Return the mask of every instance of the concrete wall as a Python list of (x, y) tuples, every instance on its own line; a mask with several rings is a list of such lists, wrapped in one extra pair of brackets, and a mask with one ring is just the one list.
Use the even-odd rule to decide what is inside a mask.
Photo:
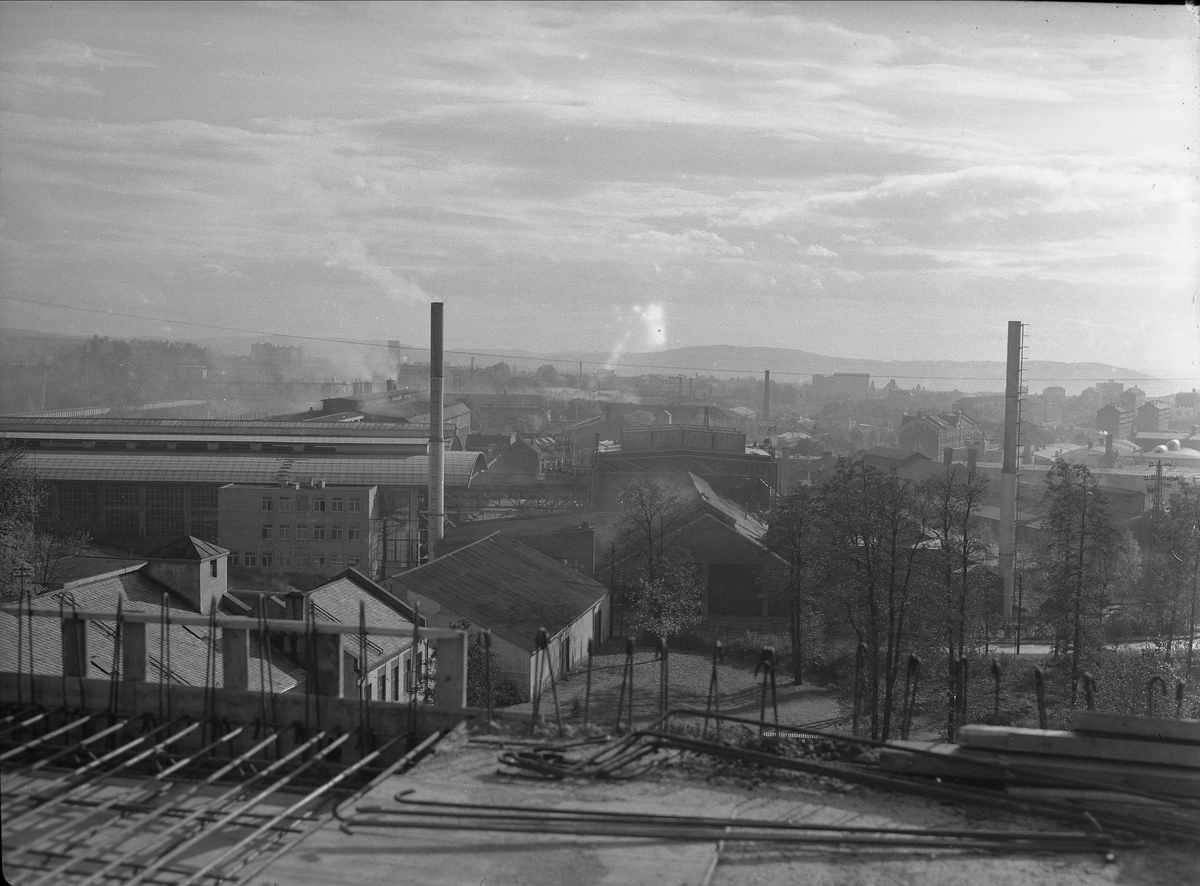
[(200, 612), (207, 615), (226, 592), (228, 586), (227, 557), (222, 555), (200, 561), (192, 560), (170, 560), (150, 559), (143, 568), (151, 577), (164, 584), (186, 599)]

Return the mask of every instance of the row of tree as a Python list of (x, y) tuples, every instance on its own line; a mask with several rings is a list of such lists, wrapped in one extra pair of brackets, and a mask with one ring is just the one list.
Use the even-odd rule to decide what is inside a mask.
[[(849, 637), (866, 649), (861, 688), (871, 735), (884, 740), (896, 733), (902, 680), (909, 654), (914, 651), (943, 688), (947, 732), (952, 735), (962, 700), (956, 663), (984, 651), (995, 634), (1000, 577), (992, 570), (996, 545), (979, 515), (987, 494), (987, 481), (971, 467), (956, 465), (919, 484), (856, 462), (842, 461), (832, 481), (819, 489), (799, 488), (781, 500), (772, 517), (767, 541), (790, 565), (782, 585), (794, 605), (794, 645), (806, 627), (830, 637)], [(1117, 531), (1097, 479), (1087, 467), (1059, 461), (1048, 471), (1041, 506), (1040, 540), (1025, 564), (1024, 616), (1026, 628), (1052, 642), (1054, 653), (1069, 656), (1069, 704), (1075, 705), (1083, 675), (1105, 645), (1105, 613), (1112, 602), (1136, 600), (1143, 609), (1145, 631), (1158, 638), (1168, 661), (1178, 637), (1194, 633), (1200, 565), (1200, 499), (1192, 489), (1154, 508), (1149, 554), (1143, 559), (1130, 534)]]

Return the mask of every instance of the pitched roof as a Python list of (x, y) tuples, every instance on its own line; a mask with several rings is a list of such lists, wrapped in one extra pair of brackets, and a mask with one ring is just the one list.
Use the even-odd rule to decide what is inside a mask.
[(229, 554), (228, 550), (200, 539), (193, 536), (186, 536), (177, 539), (151, 552), (148, 557), (152, 559), (187, 560), (206, 560)]
[[(167, 630), (168, 644), (161, 644), (162, 628), (158, 621), (146, 625), (147, 679), (159, 683), (165, 674), (170, 683), (203, 687), (212, 649), (217, 687), (223, 686), (223, 654), (219, 638), (214, 642), (207, 627), (171, 624)], [(120, 598), (125, 611), (160, 612), (165, 600), (168, 611), (194, 613), (194, 609), (168, 591), (167, 587), (140, 571), (132, 571), (74, 585), (68, 589), (41, 595), (34, 602), (39, 606), (63, 604), (65, 613), (70, 613), (72, 600), (78, 609), (115, 611)], [(267, 667), (257, 638), (250, 637), (249, 689), (258, 690), (264, 681), (279, 694), (297, 686), (304, 677), (304, 670), (275, 651)], [(62, 633), (57, 617), (35, 617), (32, 621), (35, 672), (39, 674), (62, 674)], [(114, 622), (89, 622), (88, 648), (91, 676), (108, 677), (112, 668), (115, 627)], [(0, 672), (17, 673), (17, 641), (20, 633), (16, 616), (0, 611)], [(22, 668), (28, 673), (29, 619), (23, 619), (24, 645)]]
[(578, 511), (564, 514), (542, 514), (463, 523), (448, 529), (446, 537), (437, 545), (439, 556), (459, 549), (497, 532), (515, 538), (550, 536), (557, 532), (565, 532), (580, 529), (585, 521), (595, 532), (597, 559), (606, 560), (610, 546), (615, 540), (619, 514), (609, 511)]
[[(366, 625), (383, 627), (413, 628), (412, 622), (398, 611), (398, 607), (408, 608), (406, 603), (397, 600), (382, 587), (352, 568), (305, 594), (318, 620), (345, 625), (359, 625), (361, 601)], [(369, 669), (409, 648), (413, 645), (412, 637), (367, 637), (367, 660)], [(359, 642), (357, 635), (344, 635), (344, 647), (356, 656)]]
[(533, 653), (538, 630), (543, 627), (552, 636), (568, 626), (607, 595), (606, 587), (510, 538), (497, 531), (481, 540), (413, 570), (389, 578), (383, 584), (392, 593), (404, 601), (410, 591), (430, 599), (460, 614), (474, 625), (487, 628), (520, 648)]

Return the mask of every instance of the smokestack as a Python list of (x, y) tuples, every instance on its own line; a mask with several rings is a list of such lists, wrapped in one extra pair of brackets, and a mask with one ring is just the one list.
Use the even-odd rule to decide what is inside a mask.
[(443, 302), (433, 302), (431, 307), (430, 380), (430, 415), (428, 513), (427, 517), (428, 535), (427, 541), (428, 561), (432, 562), (436, 557), (436, 548), (442, 539), (444, 531), (444, 495), (443, 372)]
[(770, 374), (769, 370), (765, 370), (764, 387), (763, 412), (763, 418), (765, 422), (770, 419)]
[(1018, 450), (1022, 347), (1022, 322), (1011, 320), (1008, 324), (1008, 336), (1004, 431), (1000, 497), (999, 564), (1002, 584), (1001, 615), (1006, 622), (1011, 620), (1014, 600), (1014, 577), (1016, 534), (1016, 499), (1018, 479)]
[(682, 375), (678, 377), (678, 401), (682, 401), (683, 397), (683, 382), (684, 378)]

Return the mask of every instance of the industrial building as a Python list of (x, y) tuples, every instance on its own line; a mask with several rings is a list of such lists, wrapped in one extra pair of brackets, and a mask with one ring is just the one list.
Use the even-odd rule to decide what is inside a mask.
[(546, 630), (546, 651), (557, 677), (568, 673), (587, 657), (589, 639), (598, 645), (612, 627), (608, 588), (504, 534), (495, 533), (382, 583), (398, 599), (416, 608), (431, 626), (447, 627), (469, 621), (473, 633), (485, 628), (492, 632), (492, 649), (498, 656), (501, 672), (531, 698), (549, 685), (550, 671), (538, 661), (538, 634)]

